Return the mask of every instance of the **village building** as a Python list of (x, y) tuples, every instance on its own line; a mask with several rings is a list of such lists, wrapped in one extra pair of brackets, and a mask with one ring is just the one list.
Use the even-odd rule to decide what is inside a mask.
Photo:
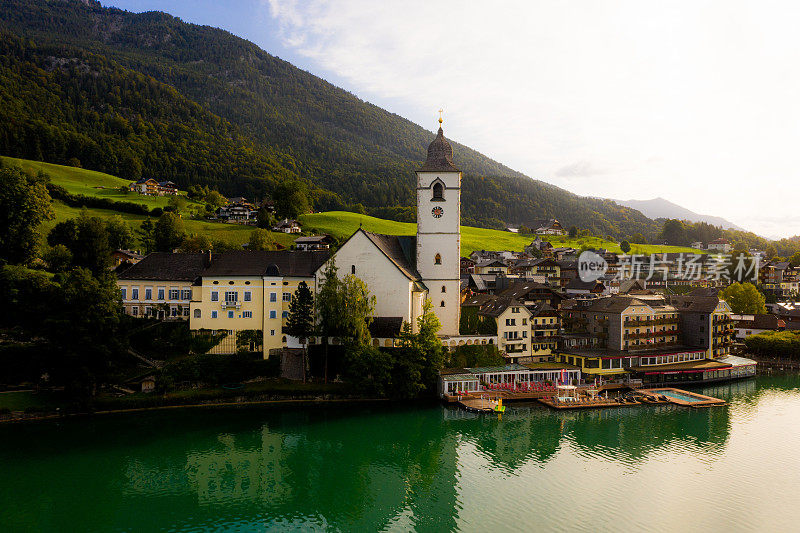
[(530, 226), (534, 233), (538, 235), (565, 235), (566, 232), (561, 224), (557, 219), (552, 218), (550, 219), (538, 219), (531, 222)]
[(189, 322), (190, 329), (194, 331), (206, 330), (227, 332), (226, 338), (211, 351), (215, 353), (234, 353), (238, 350), (237, 334), (242, 331), (262, 331), (263, 351), (265, 359), (291, 342), (283, 332), (289, 313), (289, 306), (301, 282), (305, 282), (313, 294), (317, 285), (316, 271), (330, 258), (327, 251), (304, 252), (292, 251), (238, 251), (214, 254), (194, 283), (190, 305)]
[(302, 236), (295, 239), (294, 244), (296, 250), (301, 251), (307, 251), (328, 250), (333, 242), (333, 238), (329, 235), (316, 235), (314, 236)]
[(496, 321), (497, 331), (497, 346), (503, 356), (511, 363), (523, 361), (529, 363), (530, 353), (530, 335), (531, 327), (529, 322), (531, 314), (521, 302), (508, 298), (497, 297), (491, 300), (478, 310), (478, 315), (488, 317)]
[(733, 248), (732, 243), (727, 239), (723, 238), (719, 238), (709, 242), (707, 246), (707, 250), (711, 251), (715, 251), (721, 253), (726, 254), (731, 252)]
[(796, 296), (800, 294), (798, 276), (798, 269), (792, 267), (788, 261), (771, 261), (761, 266), (759, 273), (759, 281), (762, 286), (764, 291), (773, 295), (779, 298), (788, 298)]
[(258, 210), (254, 205), (242, 197), (230, 198), (227, 204), (218, 208), (215, 213), (217, 219), (232, 223), (249, 224), (255, 224), (257, 220)]
[(540, 303), (528, 308), (531, 310), (531, 317), (530, 321), (532, 329), (530, 363), (553, 361), (558, 346), (561, 324), (560, 313), (555, 309), (546, 303)]
[(711, 382), (749, 375), (754, 372), (755, 362), (748, 359), (730, 356), (729, 351), (732, 340), (731, 312), (727, 303), (714, 296), (673, 296), (667, 299), (659, 295), (609, 296), (588, 302), (577, 302), (564, 308), (564, 330), (586, 334), (597, 338), (598, 342), (593, 347), (577, 349), (561, 345), (556, 360), (579, 366), (586, 376), (601, 379), (638, 379), (649, 385), (688, 381)]
[(524, 253), (530, 256), (535, 257), (539, 254), (545, 257), (551, 257), (553, 248), (551, 243), (541, 238), (541, 236), (537, 236), (529, 245), (525, 246)]
[(521, 260), (508, 269), (511, 274), (524, 278), (533, 279), (539, 276), (548, 284), (555, 287), (560, 286), (561, 270), (558, 262), (551, 258), (541, 258), (537, 259), (527, 259)]
[(193, 285), (210, 263), (210, 259), (207, 253), (187, 253), (177, 254), (156, 252), (149, 255), (117, 274), (117, 282), (121, 295), (123, 308), (126, 314), (136, 317), (151, 317), (163, 319), (189, 319)]
[(790, 301), (776, 303), (766, 304), (767, 310), (777, 316), (784, 321), (787, 330), (800, 330), (800, 305)]
[(143, 178), (135, 182), (132, 182), (129, 186), (129, 190), (144, 195), (156, 196), (171, 195), (177, 195), (179, 192), (177, 184), (171, 181), (160, 181), (150, 178)]
[(124, 264), (128, 266), (135, 264), (142, 260), (144, 256), (138, 252), (130, 250), (117, 249), (111, 253), (111, 256), (114, 269)]
[(579, 278), (573, 278), (568, 280), (564, 287), (564, 291), (567, 297), (582, 296), (593, 296), (595, 297), (609, 294), (610, 290), (600, 279), (592, 281), (584, 281)]
[(497, 259), (489, 259), (475, 264), (474, 271), (477, 274), (484, 274), (495, 275), (500, 274), (507, 275), (509, 272), (509, 266), (501, 260)]
[(289, 234), (302, 232), (301, 225), (299, 221), (292, 219), (285, 218), (273, 227), (272, 230), (276, 232), (280, 232)]
[(786, 328), (786, 322), (778, 316), (771, 314), (759, 314), (755, 315), (733, 315), (730, 317), (734, 320), (735, 338), (739, 340), (743, 340), (750, 336), (772, 331), (784, 331)]

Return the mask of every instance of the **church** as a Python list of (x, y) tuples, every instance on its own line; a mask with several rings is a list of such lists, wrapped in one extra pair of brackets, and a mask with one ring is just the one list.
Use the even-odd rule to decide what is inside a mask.
[[(364, 281), (377, 300), (374, 316), (378, 318), (399, 318), (417, 328), (417, 319), (422, 313), (424, 299), (430, 299), (434, 311), (441, 323), (440, 336), (455, 336), (459, 335), (460, 309), (460, 214), (461, 172), (454, 164), (452, 147), (444, 137), (440, 119), (440, 125), (436, 138), (429, 144), (426, 161), (416, 173), (417, 211), (417, 236), (402, 236), (378, 234), (359, 229), (336, 251), (335, 260), (341, 277), (351, 273)], [(320, 287), (324, 277), (324, 265), (316, 271), (316, 286)]]

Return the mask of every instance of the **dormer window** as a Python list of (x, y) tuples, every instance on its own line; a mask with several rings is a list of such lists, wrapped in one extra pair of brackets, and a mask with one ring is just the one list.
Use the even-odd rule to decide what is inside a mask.
[(432, 191), (433, 189), (433, 195), (432, 200), (444, 200), (444, 187), (441, 182), (437, 181), (433, 186)]

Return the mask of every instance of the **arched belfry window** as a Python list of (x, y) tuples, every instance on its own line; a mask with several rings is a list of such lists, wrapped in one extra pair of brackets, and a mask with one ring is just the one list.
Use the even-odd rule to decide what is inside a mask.
[(440, 307), (445, 307), (445, 302), (443, 299), (440, 304)]
[(356, 274), (356, 267), (355, 265), (351, 265), (351, 274), (354, 275)]
[(446, 287), (444, 284), (441, 288), (441, 292), (444, 293), (446, 293)]
[(442, 263), (441, 255), (438, 252), (435, 256), (434, 261), (435, 265), (441, 265)]
[(433, 200), (444, 200), (444, 187), (441, 182), (437, 181), (433, 186)]

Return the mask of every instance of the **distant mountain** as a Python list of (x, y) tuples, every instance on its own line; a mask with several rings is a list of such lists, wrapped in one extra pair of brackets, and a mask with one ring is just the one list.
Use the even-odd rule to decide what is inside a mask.
[(724, 229), (731, 229), (743, 231), (748, 231), (743, 228), (723, 218), (709, 215), (705, 215), (699, 214), (663, 198), (658, 197), (650, 200), (615, 200), (618, 204), (638, 210), (651, 219), (667, 218), (672, 219), (688, 220), (694, 222), (704, 222), (716, 226), (720, 226)]
[[(264, 197), (285, 179), (301, 179), (310, 186), (315, 209), (356, 211), (404, 222), (415, 219), (414, 171), (423, 162), (432, 132), (363, 100), (262, 50), (254, 44), (217, 28), (189, 24), (162, 12), (133, 13), (103, 6), (92, 0), (2, 0), (0, 10), (0, 154), (63, 164), (76, 157), (83, 167), (133, 179), (143, 175), (173, 180), (181, 186), (205, 183), (229, 195)], [(557, 217), (564, 225), (589, 229), (597, 235), (621, 237), (639, 232), (652, 239), (661, 226), (637, 211), (607, 200), (583, 197), (526, 176), (458, 143), (453, 143), (457, 165), (463, 170), (462, 224), (493, 228), (531, 224), (534, 219)]]

